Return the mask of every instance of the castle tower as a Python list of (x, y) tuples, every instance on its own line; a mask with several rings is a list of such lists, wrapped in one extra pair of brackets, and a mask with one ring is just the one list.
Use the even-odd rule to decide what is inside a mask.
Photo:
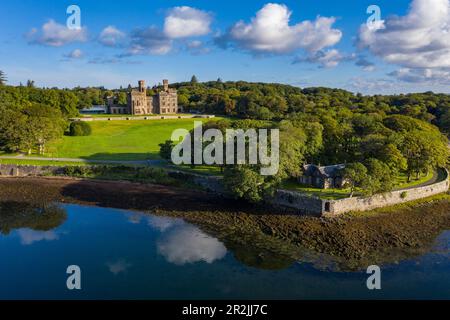
[(144, 93), (146, 92), (145, 81), (146, 80), (140, 80), (138, 81), (139, 85), (139, 92), (143, 92)]
[(168, 91), (169, 87), (169, 81), (166, 79), (164, 79), (163, 82), (164, 91)]

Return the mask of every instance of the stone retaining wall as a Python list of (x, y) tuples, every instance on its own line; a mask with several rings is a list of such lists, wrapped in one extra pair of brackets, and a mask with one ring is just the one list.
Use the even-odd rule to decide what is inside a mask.
[(315, 197), (302, 194), (294, 191), (282, 190), (278, 190), (275, 195), (275, 196), (270, 202), (270, 204), (277, 206), (285, 207), (297, 210), (299, 214), (313, 215), (318, 216), (322, 215), (324, 208), (324, 203), (322, 199)]
[(60, 174), (64, 172), (64, 168), (56, 166), (42, 166), (24, 165), (4, 164), (0, 164), (0, 176), (19, 177), (31, 176), (50, 175), (55, 175)]
[(336, 215), (351, 211), (365, 211), (387, 206), (398, 204), (432, 196), (438, 194), (447, 192), (449, 188), (448, 172), (447, 171), (445, 180), (428, 186), (414, 188), (390, 192), (385, 194), (379, 194), (369, 197), (360, 197), (341, 199), (342, 200), (325, 201), (324, 210), (324, 214), (329, 214)]
[(270, 204), (283, 206), (297, 210), (300, 213), (306, 213), (318, 215), (337, 215), (352, 211), (366, 211), (374, 209), (403, 203), (447, 192), (449, 189), (449, 172), (445, 170), (443, 179), (439, 182), (426, 186), (394, 191), (383, 194), (379, 194), (368, 197), (360, 197), (348, 198), (337, 200), (327, 200), (314, 197), (294, 191), (280, 190)]

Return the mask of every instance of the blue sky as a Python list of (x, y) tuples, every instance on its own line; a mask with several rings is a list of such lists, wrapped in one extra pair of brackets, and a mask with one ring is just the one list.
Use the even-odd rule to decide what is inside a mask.
[[(436, 92), (450, 92), (450, 0), (347, 0), (343, 1), (317, 0), (304, 0), (273, 2), (251, 0), (241, 1), (165, 0), (61, 1), (10, 1), (0, 3), (0, 69), (7, 73), (9, 83), (14, 84), (32, 79), (40, 86), (74, 87), (87, 85), (114, 88), (136, 83), (138, 79), (145, 79), (151, 86), (167, 77), (171, 82), (186, 81), (194, 74), (202, 81), (221, 79), (287, 83), (301, 87), (316, 86), (336, 87), (364, 93), (393, 93), (432, 90)], [(70, 30), (66, 28), (67, 7), (74, 4), (81, 8), (81, 30)], [(368, 30), (366, 24), (369, 15), (366, 11), (371, 4), (377, 4), (381, 10), (380, 28)]]

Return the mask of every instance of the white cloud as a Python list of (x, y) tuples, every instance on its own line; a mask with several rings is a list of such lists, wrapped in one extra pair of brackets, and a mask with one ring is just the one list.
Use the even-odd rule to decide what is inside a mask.
[(65, 55), (64, 56), (69, 59), (78, 59), (82, 58), (84, 54), (83, 53), (80, 49), (76, 49), (74, 50), (69, 53)]
[(334, 49), (323, 51), (319, 51), (305, 58), (303, 57), (297, 57), (293, 62), (294, 64), (302, 62), (315, 63), (319, 64), (322, 68), (331, 68), (335, 67), (342, 61), (347, 59), (347, 57), (341, 54), (338, 50)]
[(170, 231), (168, 235), (158, 242), (158, 251), (166, 258), (168, 262), (180, 265), (202, 261), (209, 263), (222, 259), (226, 254), (227, 251), (224, 245), (218, 240), (204, 233), (199, 228), (189, 225), (179, 227)]
[(364, 56), (360, 56), (355, 63), (356, 66), (362, 67), (363, 70), (369, 72), (371, 72), (375, 70), (375, 64), (367, 60)]
[(206, 47), (205, 47), (203, 42), (198, 40), (195, 40), (187, 42), (186, 46), (187, 52), (188, 50), (191, 54), (196, 55), (206, 54), (210, 52), (211, 50), (210, 48)]
[(87, 41), (87, 30), (85, 26), (79, 29), (70, 29), (63, 25), (57, 23), (51, 19), (42, 26), (41, 30), (34, 28), (30, 30), (26, 37), (30, 43), (35, 43), (43, 45), (58, 47), (71, 43), (76, 42), (83, 42)]
[(168, 53), (172, 50), (172, 40), (167, 37), (162, 31), (153, 26), (145, 29), (137, 29), (131, 33), (131, 45), (128, 51), (127, 55), (143, 55), (147, 54), (154, 55), (164, 55)]
[(59, 239), (59, 237), (57, 233), (53, 231), (37, 231), (29, 229), (20, 229), (19, 231), (18, 229), (18, 234), (21, 240), (21, 244), (26, 245), (30, 245), (34, 243), (35, 242), (44, 241), (51, 241)]
[(400, 80), (407, 82), (414, 83), (426, 83), (448, 85), (450, 84), (450, 69), (443, 69), (439, 70), (433, 69), (420, 69), (402, 68), (398, 70), (390, 73), (389, 75), (393, 76)]
[(367, 94), (371, 94), (374, 93), (378, 94), (383, 93), (394, 92), (397, 87), (397, 83), (389, 79), (381, 79), (373, 78), (369, 79), (369, 78), (357, 77), (350, 79), (348, 86), (350, 90), (360, 92)]
[(413, 0), (410, 6), (409, 11), (405, 16), (392, 16), (381, 22), (379, 28), (372, 29), (365, 24), (360, 27), (359, 34), (359, 46), (362, 48), (367, 48), (374, 54), (382, 58), (387, 62), (399, 65), (405, 68), (450, 68), (450, 0)]
[(99, 39), (98, 39), (100, 43), (106, 46), (115, 47), (120, 45), (125, 38), (126, 37), (125, 33), (113, 26), (107, 26), (107, 27), (103, 29), (99, 36)]
[(327, 47), (333, 46), (339, 42), (342, 36), (341, 30), (331, 28), (335, 22), (335, 17), (318, 17), (313, 21), (306, 20), (294, 25), (289, 24), (292, 12), (285, 5), (268, 3), (256, 13), (256, 15), (249, 24), (242, 21), (237, 22), (219, 41), (231, 44), (248, 51), (261, 54), (268, 53), (282, 54), (289, 53), (299, 49), (304, 49), (310, 53), (314, 53)]
[(206, 35), (210, 32), (210, 25), (212, 21), (212, 16), (207, 12), (186, 6), (179, 7), (173, 7), (165, 18), (164, 28), (164, 32), (166, 36), (172, 39)]

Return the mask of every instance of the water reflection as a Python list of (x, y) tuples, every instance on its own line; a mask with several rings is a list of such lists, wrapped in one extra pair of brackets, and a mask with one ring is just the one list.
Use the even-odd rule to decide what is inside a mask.
[(131, 213), (127, 218), (130, 223), (137, 224), (143, 222), (163, 235), (157, 241), (157, 247), (158, 253), (164, 257), (167, 262), (178, 265), (182, 265), (200, 262), (205, 262), (210, 264), (225, 257), (227, 250), (224, 244), (216, 238), (203, 232), (200, 228), (193, 225), (187, 224), (184, 220), (177, 218), (166, 217), (146, 215), (138, 213)]
[(18, 232), (17, 232), (21, 240), (21, 244), (26, 245), (31, 245), (36, 242), (44, 241), (50, 241), (57, 240), (59, 239), (59, 235), (54, 231), (37, 231), (30, 229), (19, 229)]
[(59, 235), (52, 229), (55, 229), (66, 221), (67, 217), (66, 211), (61, 207), (55, 204), (35, 205), (26, 203), (8, 202), (2, 202), (0, 205), (0, 233), (4, 235), (9, 235), (13, 230), (17, 230), (17, 233), (21, 240), (21, 244), (26, 245), (30, 245), (36, 242), (43, 241), (48, 241), (59, 240)]
[(217, 239), (206, 234), (197, 227), (189, 225), (183, 225), (175, 228), (171, 230), (160, 239), (157, 244), (158, 252), (165, 257), (167, 261), (177, 265), (181, 265), (203, 261), (210, 264), (217, 260), (222, 259), (226, 254), (227, 250), (223, 243)]
[(109, 262), (106, 264), (110, 272), (114, 274), (114, 275), (118, 275), (118, 274), (127, 272), (127, 271), (132, 265), (132, 264), (123, 259), (120, 259), (120, 260), (113, 262)]

